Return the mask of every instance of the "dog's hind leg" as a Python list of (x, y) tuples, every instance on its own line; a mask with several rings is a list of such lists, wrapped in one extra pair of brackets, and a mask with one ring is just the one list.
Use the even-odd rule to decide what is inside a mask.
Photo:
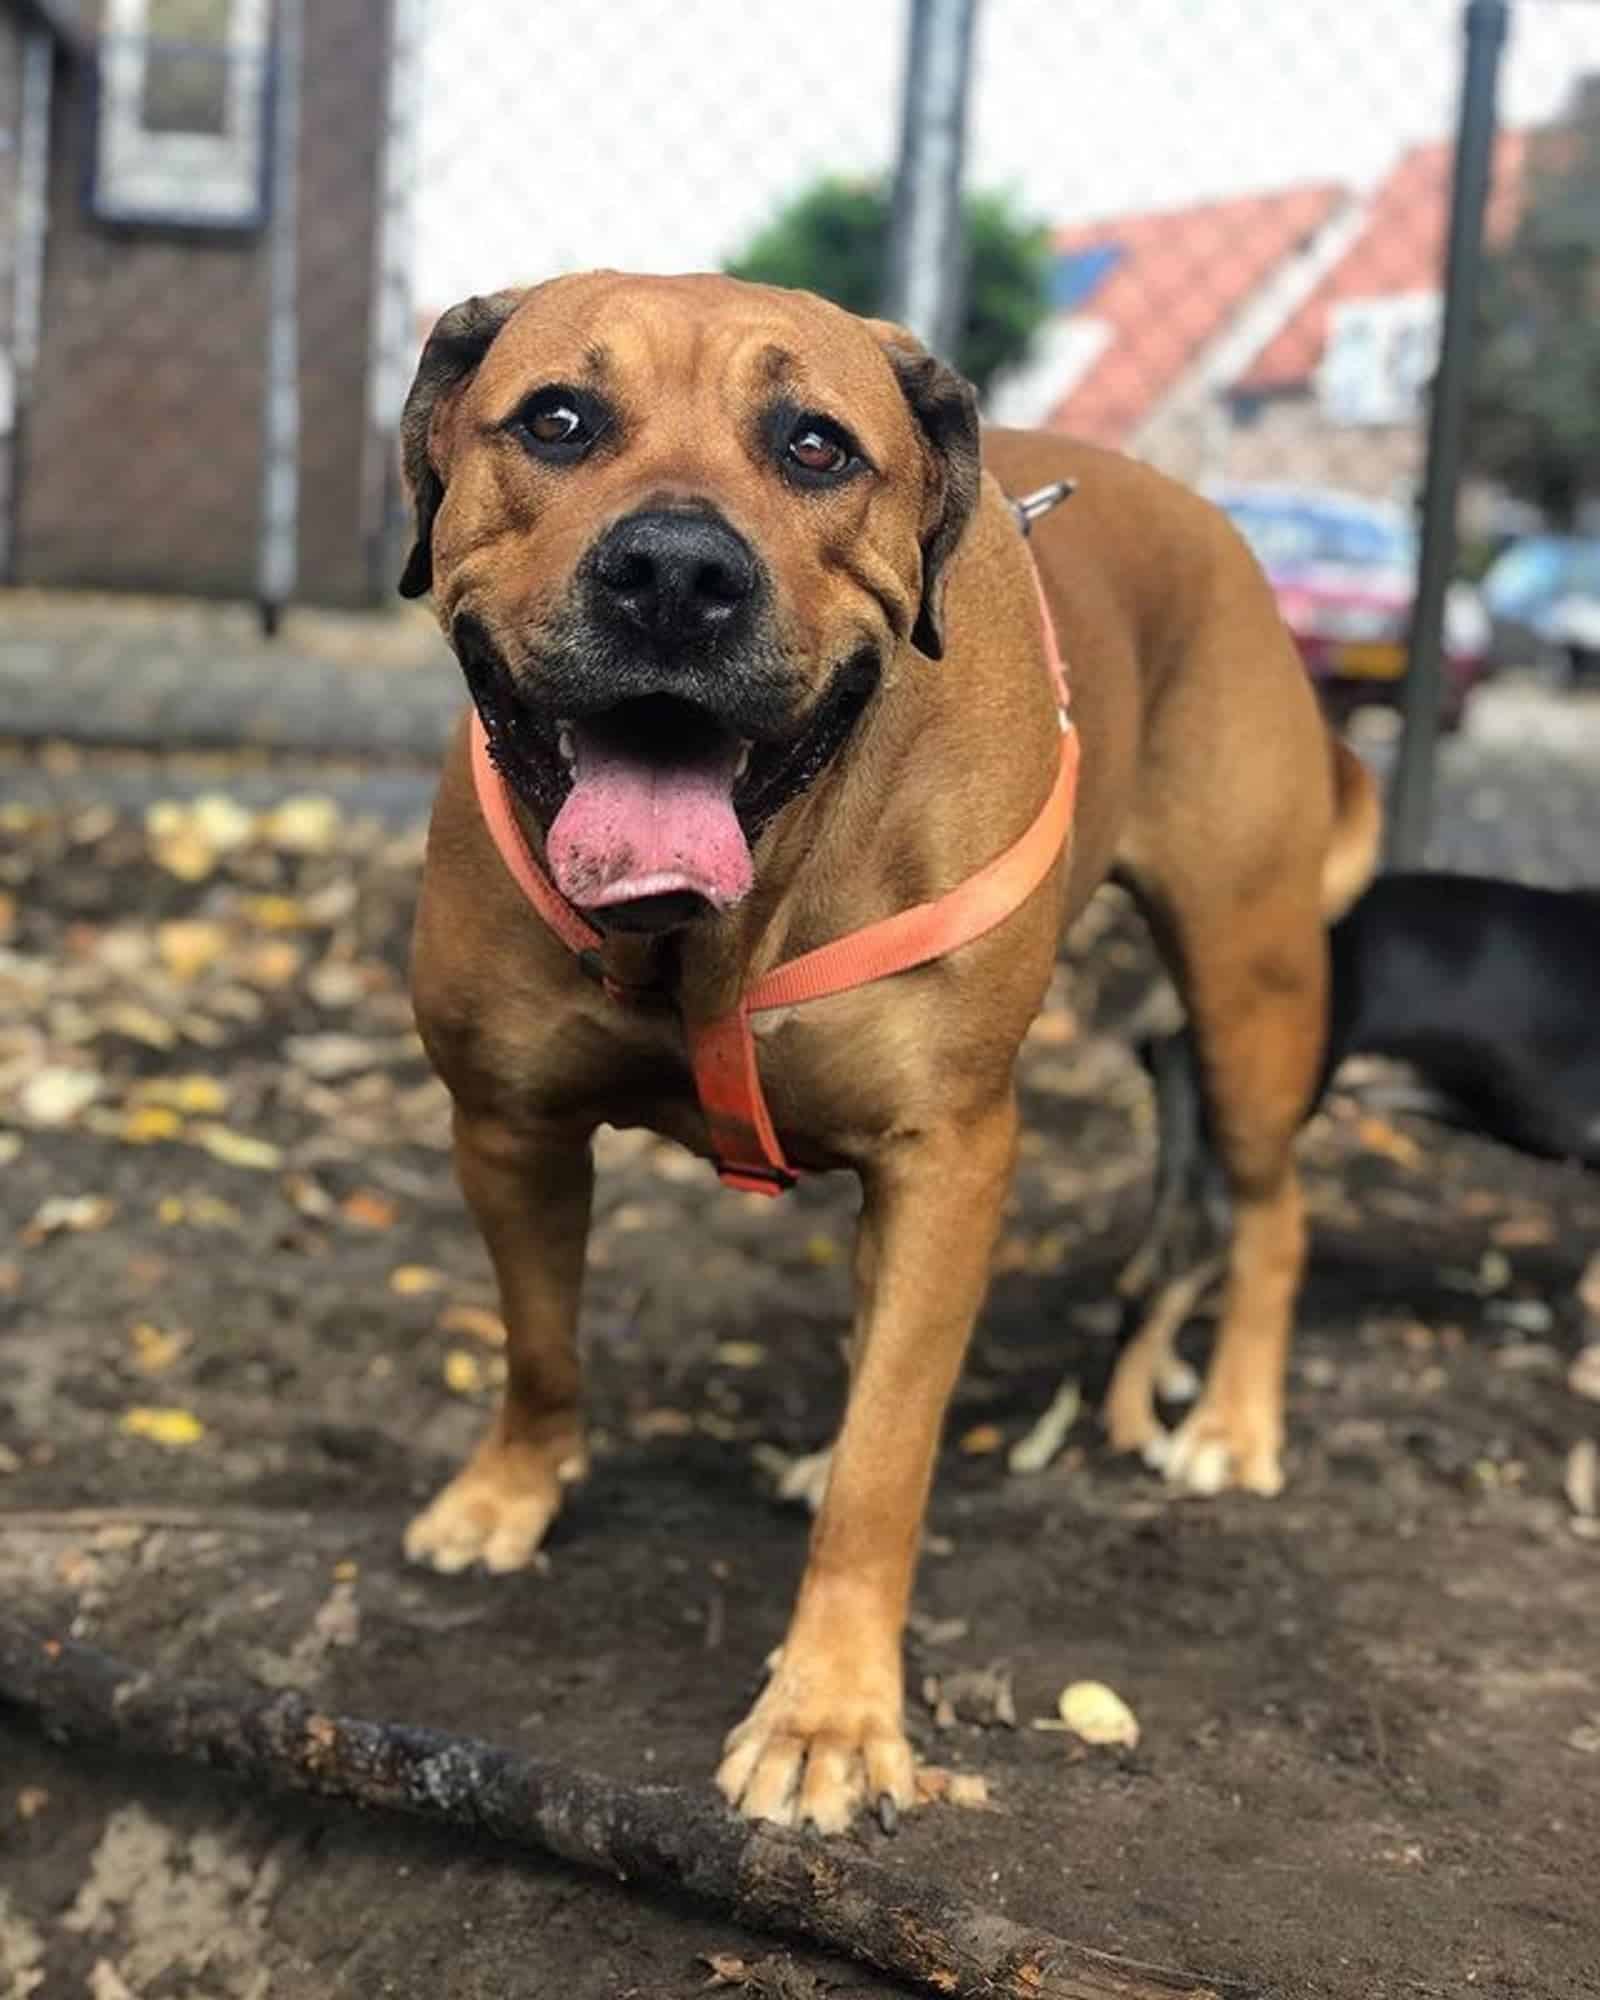
[(500, 1409), (467, 1465), (410, 1525), (404, 1538), (407, 1557), (447, 1572), (478, 1563), (497, 1573), (522, 1568), (532, 1560), (569, 1484), (582, 1477), (587, 1463), (579, 1406), (580, 1372), (576, 1343), (576, 1323), (594, 1177), (585, 1134), (515, 1129), (493, 1118), (469, 1117), (458, 1108), (454, 1124), (457, 1176), (494, 1263), (507, 1335), (507, 1381)]
[(1316, 1085), (1325, 1034), (1326, 942), (1313, 884), (1296, 884), (1291, 874), (1255, 897), (1218, 908), (1173, 912), (1185, 969), (1185, 989), (1208, 1107), (1208, 1121), (1229, 1186), (1234, 1215), (1221, 1324), (1201, 1399), (1171, 1440), (1164, 1467), (1168, 1480), (1201, 1494), (1234, 1485), (1262, 1494), (1276, 1494), (1282, 1483), (1283, 1398), (1293, 1310), (1304, 1263), (1303, 1204), (1291, 1149)]

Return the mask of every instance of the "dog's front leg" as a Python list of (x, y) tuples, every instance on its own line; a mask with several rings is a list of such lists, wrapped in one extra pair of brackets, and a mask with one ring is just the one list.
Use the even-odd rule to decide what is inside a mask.
[(411, 1524), (404, 1539), (407, 1556), (443, 1571), (458, 1571), (477, 1561), (499, 1573), (522, 1568), (533, 1558), (568, 1485), (582, 1476), (587, 1464), (580, 1410), (576, 1325), (593, 1184), (589, 1136), (562, 1128), (514, 1128), (493, 1118), (469, 1116), (457, 1108), (453, 1144), (458, 1178), (494, 1262), (507, 1338), (507, 1381), (501, 1407), (467, 1465)]
[(913, 1804), (913, 1758), (903, 1730), (902, 1631), (941, 1422), (983, 1294), (1015, 1153), (1017, 1113), (1009, 1096), (976, 1117), (898, 1139), (865, 1171), (856, 1345), (849, 1400), (812, 1537), (809, 1558), (779, 1662), (749, 1717), (732, 1732), (717, 1780), (726, 1797), (753, 1817), (841, 1832), (862, 1804), (887, 1798), (898, 1809)]

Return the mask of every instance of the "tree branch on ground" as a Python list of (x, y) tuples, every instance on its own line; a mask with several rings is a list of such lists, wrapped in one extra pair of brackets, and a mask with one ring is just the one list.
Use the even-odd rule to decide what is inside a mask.
[(622, 1881), (692, 1897), (755, 1929), (791, 1934), (939, 1994), (997, 2000), (1223, 2000), (1220, 1984), (1123, 1960), (1019, 1924), (862, 1854), (856, 1847), (741, 1821), (708, 1795), (668, 1786), (634, 1786), (442, 1732), (331, 1715), (301, 1694), (258, 1695), (195, 1681), (166, 1681), (85, 1645), (0, 1616), (0, 1700), (29, 1712), (52, 1739), (191, 1761), (272, 1787), (410, 1816), (609, 1873)]

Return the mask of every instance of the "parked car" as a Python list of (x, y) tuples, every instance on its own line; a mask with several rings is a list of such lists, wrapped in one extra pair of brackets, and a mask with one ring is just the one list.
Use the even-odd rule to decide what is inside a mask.
[(1503, 551), (1485, 574), (1480, 589), (1492, 626), (1491, 654), (1497, 665), (1543, 668), (1568, 685), (1600, 673), (1600, 540), (1543, 534), (1527, 537)]
[[(1331, 716), (1341, 721), (1363, 704), (1400, 707), (1417, 573), (1417, 541), (1410, 519), (1401, 509), (1348, 494), (1295, 487), (1230, 486), (1212, 493), (1251, 544), (1275, 591), (1279, 607)], [(1490, 622), (1481, 602), (1469, 585), (1452, 583), (1445, 608), (1440, 726), (1447, 731), (1460, 727), (1472, 692), (1489, 670)]]

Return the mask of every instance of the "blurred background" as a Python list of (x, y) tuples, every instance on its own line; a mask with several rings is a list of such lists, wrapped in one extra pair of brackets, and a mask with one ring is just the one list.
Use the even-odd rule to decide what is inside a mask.
[[(367, 632), (301, 623), (315, 650), (405, 651), (392, 593), (402, 521), (393, 440), (406, 382), (432, 319), (462, 295), (598, 264), (653, 270), (721, 268), (821, 290), (860, 310), (898, 309), (973, 375), (994, 421), (1052, 426), (1136, 453), (1218, 494), (1254, 540), (1331, 707), (1396, 706), (1404, 679), (1468, 24), (1465, 0), (1333, 0), (1287, 8), (1273, 0), (1102, 0), (1069, 9), (1020, 0), (817, 0), (810, 6), (619, 0), (584, 8), (492, 0), (0, 0), (0, 557), (14, 621), (82, 618), (53, 593), (117, 591), (152, 597), (252, 603), (270, 632), (292, 607), (394, 612)], [(1509, 25), (1491, 114), (1467, 410), (1449, 502), (1459, 539), (1443, 613), (1439, 723), (1458, 728), (1481, 681), (1507, 666), (1577, 687), (1600, 659), (1600, 7), (1591, 0), (1517, 0), (1484, 10)], [(28, 724), (27, 672), (11, 672), (13, 720)]]
[[(36, 741), (92, 711), (113, 740), (161, 737), (151, 714), (222, 741), (276, 726), (171, 665), (174, 650), (281, 629), (313, 660), (437, 658), (424, 622), (394, 605), (403, 511), (393, 442), (405, 386), (431, 321), (460, 296), (587, 266), (734, 270), (900, 314), (974, 377), (991, 420), (1056, 427), (1133, 452), (1217, 494), (1254, 541), (1332, 711), (1401, 706), (1419, 577), (1419, 523), (1445, 300), (1446, 242), (1469, 41), (1494, 41), (1497, 72), (1478, 105), (1487, 187), (1466, 218), (1474, 262), (1458, 292), (1473, 342), (1443, 498), (1452, 529), (1428, 711), (1451, 733), (1493, 673), (1522, 669), (1546, 692), (1580, 689), (1600, 663), (1600, 13), (1594, 0), (1331, 0), (1289, 8), (1270, 0), (1102, 0), (1069, 9), (1019, 0), (817, 0), (801, 14), (772, 0), (536, 7), (491, 0), (0, 0), (0, 571), (13, 638), (47, 649), (0, 658), (0, 732)], [(168, 665), (95, 677), (83, 657), (137, 630)]]

